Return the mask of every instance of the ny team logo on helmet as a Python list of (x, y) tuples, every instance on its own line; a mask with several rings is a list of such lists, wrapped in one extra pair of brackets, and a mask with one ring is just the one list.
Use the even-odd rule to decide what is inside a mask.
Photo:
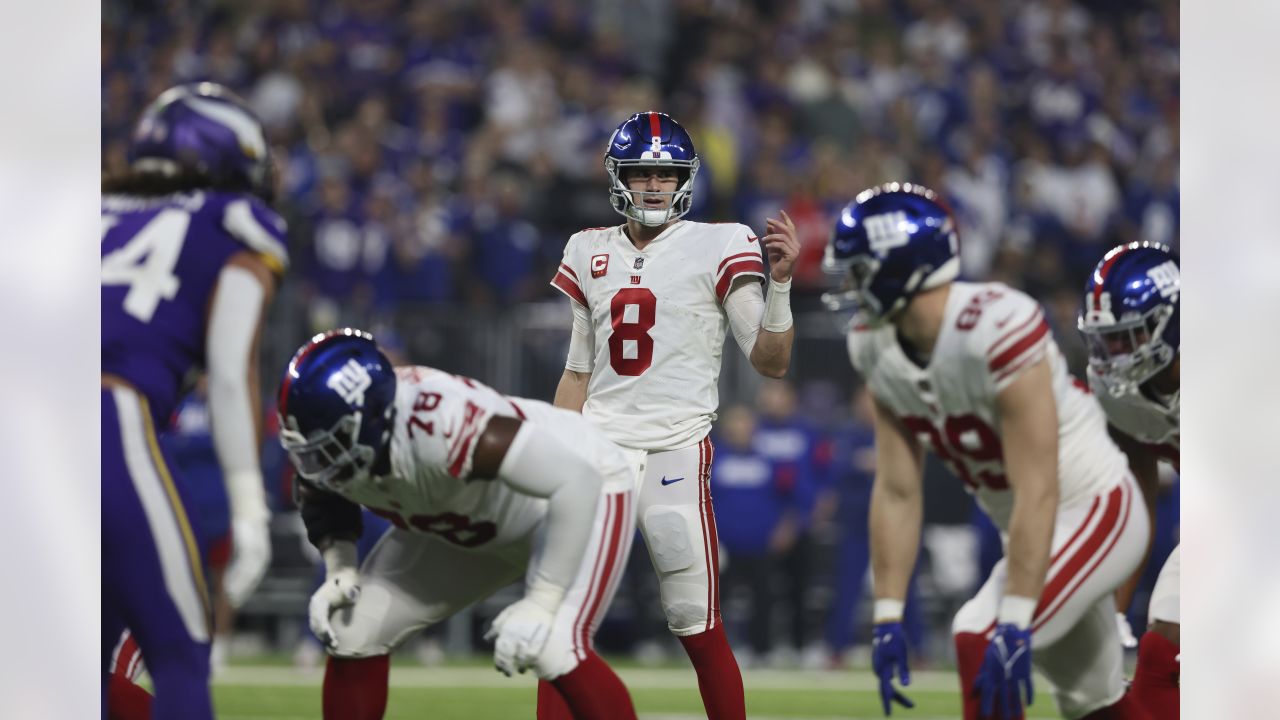
[(1133, 391), (1171, 363), (1179, 350), (1180, 267), (1178, 257), (1163, 245), (1147, 242), (1135, 242), (1113, 248), (1101, 260), (1086, 282), (1084, 302), (1078, 323), (1088, 345), (1090, 367), (1112, 395), (1118, 396)]
[(278, 402), (281, 441), (299, 475), (316, 485), (331, 489), (342, 483), (366, 476), (376, 460), (378, 452), (389, 441), (394, 412), (396, 377), (391, 363), (378, 349), (371, 335), (359, 330), (346, 328), (317, 335), (295, 353), (287, 368), (280, 387)]
[[(691, 209), (693, 185), (700, 163), (690, 136), (680, 125), (665, 113), (643, 112), (634, 115), (617, 127), (610, 139), (605, 154), (604, 163), (611, 181), (610, 194), (611, 204), (615, 211), (646, 226), (656, 227), (684, 216)], [(677, 169), (678, 183), (675, 192), (637, 192), (629, 189), (624, 179), (625, 169), (629, 167), (650, 167), (655, 166), (671, 167)], [(651, 196), (668, 197), (668, 207), (661, 209), (650, 209), (643, 206), (644, 200)], [(640, 203), (636, 203), (636, 195), (643, 196)]]
[(876, 325), (891, 319), (920, 291), (935, 288), (959, 276), (958, 233), (950, 213), (934, 192), (920, 185), (894, 182), (865, 190), (839, 213), (822, 265), (826, 271), (844, 276), (848, 290), (824, 295), (823, 300), (830, 309), (835, 310), (854, 305), (867, 324)]
[(244, 101), (224, 86), (215, 83), (203, 82), (176, 86), (165, 91), (143, 112), (137, 124), (129, 148), (129, 161), (136, 170), (172, 175), (186, 171), (203, 174), (216, 184), (239, 188), (269, 199), (272, 191), (271, 165), (263, 127)]

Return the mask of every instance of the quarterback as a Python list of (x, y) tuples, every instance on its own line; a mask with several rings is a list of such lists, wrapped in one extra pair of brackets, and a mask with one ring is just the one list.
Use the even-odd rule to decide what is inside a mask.
[[(297, 351), (283, 378), (279, 394), (280, 439), (300, 477), (302, 515), (310, 540), (323, 554), (327, 578), (309, 602), (310, 624), (330, 653), (323, 686), (323, 715), (329, 720), (377, 720), (386, 712), (390, 652), (414, 634), (523, 577), (525, 596), (498, 614), (485, 638), (495, 640), (494, 665), (507, 675), (532, 669), (576, 720), (636, 717), (630, 698), (620, 680), (592, 649), (592, 638), (612, 599), (635, 531), (631, 498), (634, 472), (619, 449), (579, 415), (536, 401), (506, 397), (477, 382), (425, 367), (393, 367), (366, 332), (344, 328), (317, 336)], [(393, 523), (359, 568), (354, 543), (361, 533), (361, 504)]]
[(1114, 618), (1114, 593), (1140, 563), (1150, 534), (1141, 494), (1122, 454), (1107, 435), (1105, 418), (1096, 400), (1070, 376), (1038, 303), (1004, 284), (959, 282), (958, 236), (950, 213), (933, 192), (918, 185), (893, 183), (863, 191), (837, 217), (825, 264), (845, 278), (846, 292), (828, 298), (833, 306), (851, 300), (859, 309), (848, 334), (849, 357), (875, 400), (876, 471), (869, 514), (875, 597), (873, 659), (886, 715), (894, 702), (911, 705), (892, 680), (910, 681), (900, 617), (921, 531), (923, 451), (931, 451), (949, 466), (1001, 531), (1006, 552), (975, 596), (958, 611), (953, 623), (965, 718), (1018, 718), (1033, 700), (1032, 664), (1047, 677), (1064, 718), (1145, 718), (1124, 693), (1121, 644)]
[[(678, 637), (695, 667), (706, 712), (712, 720), (743, 718), (745, 713), (741, 675), (720, 622), (716, 528), (708, 480), (714, 451), (708, 436), (718, 404), (718, 380), (725, 334), (729, 330), (755, 370), (769, 377), (782, 377), (789, 367), (793, 335), (789, 298), (792, 270), (799, 248), (791, 218), (768, 219), (768, 233), (760, 237), (741, 224), (705, 224), (681, 219), (689, 212), (700, 162), (689, 134), (667, 114), (642, 111), (623, 122), (610, 137), (604, 157), (613, 208), (626, 219), (623, 225), (585, 230), (570, 236), (552, 285), (570, 298), (574, 321), (567, 363), (555, 396), (555, 405), (581, 412), (624, 449), (637, 472), (636, 517), (659, 580), (661, 600), (670, 631)], [(761, 286), (767, 272), (762, 247), (769, 254), (768, 294)]]

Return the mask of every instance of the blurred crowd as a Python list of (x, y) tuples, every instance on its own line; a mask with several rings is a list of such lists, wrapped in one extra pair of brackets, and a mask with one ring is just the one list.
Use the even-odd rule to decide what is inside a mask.
[[(1107, 248), (1123, 240), (1146, 239), (1179, 246), (1179, 8), (1176, 0), (541, 0), (105, 0), (102, 9), (102, 139), (104, 172), (124, 168), (130, 127), (143, 106), (176, 81), (215, 80), (240, 91), (264, 121), (278, 161), (279, 207), (289, 222), (294, 266), (283, 291), (286, 309), (272, 331), (287, 353), (313, 330), (344, 324), (397, 326), (419, 309), (496, 313), (533, 302), (564, 303), (547, 285), (571, 232), (622, 222), (609, 206), (602, 154), (611, 130), (634, 111), (668, 111), (691, 132), (702, 160), (690, 220), (743, 222), (759, 230), (781, 207), (796, 221), (803, 248), (792, 302), (802, 315), (829, 285), (819, 265), (834, 213), (861, 189), (889, 180), (920, 181), (941, 193), (960, 223), (963, 274), (1019, 286), (1045, 303), (1058, 340), (1078, 370), (1081, 353), (1074, 322), (1084, 277)], [(744, 663), (821, 646), (823, 662), (841, 662), (848, 647), (865, 638), (866, 506), (872, 472), (871, 435), (858, 399), (806, 376), (801, 362), (796, 386), (770, 383), (740, 405), (722, 408), (713, 481), (725, 559), (724, 608)], [(927, 626), (970, 592), (1000, 551), (957, 483), (930, 467), (920, 594), (928, 601), (910, 603), (908, 630), (929, 658)], [(660, 617), (629, 629), (625, 646), (641, 649), (667, 641)], [(658, 605), (622, 594), (616, 611), (638, 619)], [(642, 585), (651, 572), (630, 573)], [(607, 622), (599, 641), (612, 642)]]
[(804, 247), (797, 290), (814, 295), (826, 283), (818, 265), (834, 212), (861, 189), (891, 179), (919, 181), (943, 193), (961, 224), (965, 274), (1020, 285), (1047, 303), (1069, 302), (1101, 252), (1120, 239), (1144, 238), (1178, 245), (1179, 14), (1177, 0), (1030, 0), (801, 0), (796, 2), (671, 0), (269, 0), (108, 0), (103, 7), (102, 74), (104, 170), (124, 165), (130, 124), (140, 108), (173, 82), (210, 79), (240, 90), (264, 120), (280, 162), (280, 182), (307, 322), (314, 326), (374, 320), (408, 304), (503, 306), (554, 296), (547, 284), (569, 234), (580, 228), (620, 223), (608, 205), (601, 156), (611, 129), (636, 110), (663, 109), (691, 130), (703, 162), (690, 219), (745, 222), (758, 230), (781, 206), (796, 220)]

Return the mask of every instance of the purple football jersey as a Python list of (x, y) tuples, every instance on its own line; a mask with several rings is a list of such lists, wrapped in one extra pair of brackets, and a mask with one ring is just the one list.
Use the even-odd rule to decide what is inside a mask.
[(207, 314), (219, 274), (230, 257), (240, 250), (255, 251), (272, 270), (282, 273), (288, 262), (284, 221), (258, 198), (246, 193), (199, 191), (156, 197), (109, 195), (102, 198), (102, 372), (121, 376), (145, 395), (157, 424), (162, 426), (204, 362)]

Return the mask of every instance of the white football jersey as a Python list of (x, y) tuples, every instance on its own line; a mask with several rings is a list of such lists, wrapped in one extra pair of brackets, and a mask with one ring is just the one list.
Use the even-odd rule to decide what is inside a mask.
[(640, 251), (636, 249), (620, 226), (584, 230), (573, 235), (566, 245), (563, 261), (551, 284), (590, 311), (595, 358), (591, 370), (583, 414), (601, 427), (609, 438), (623, 447), (660, 451), (692, 446), (707, 434), (716, 416), (721, 358), (728, 322), (722, 304), (737, 277), (765, 277), (761, 243), (748, 227), (738, 224), (710, 224), (679, 220)]
[(1107, 434), (1106, 421), (1100, 406), (1084, 385), (1070, 375), (1037, 301), (1003, 284), (953, 282), (940, 333), (928, 364), (922, 369), (910, 360), (898, 342), (891, 324), (874, 329), (854, 324), (847, 337), (851, 360), (875, 396), (963, 481), (1000, 529), (1007, 529), (1013, 502), (1005, 474), (996, 396), (1041, 358), (1049, 358), (1059, 421), (1059, 477), (1061, 506), (1072, 506), (1120, 483), (1127, 471), (1127, 460)]
[(586, 458), (605, 475), (607, 490), (630, 489), (634, 474), (621, 451), (580, 415), (536, 400), (507, 397), (478, 382), (424, 366), (397, 367), (396, 410), (390, 448), (391, 474), (344, 485), (341, 496), (366, 506), (402, 529), (436, 535), (463, 548), (505, 544), (526, 538), (546, 514), (547, 501), (518, 492), (499, 480), (470, 479), (476, 441), (492, 416), (514, 417), (533, 422), (553, 433), (568, 448)]
[(1089, 383), (1100, 402), (1109, 422), (1121, 431), (1139, 441), (1150, 445), (1155, 452), (1171, 461), (1176, 465), (1179, 461), (1180, 449), (1179, 422), (1179, 403), (1175, 401), (1168, 406), (1144, 395), (1140, 388), (1117, 397), (1110, 394), (1091, 368), (1087, 372)]

